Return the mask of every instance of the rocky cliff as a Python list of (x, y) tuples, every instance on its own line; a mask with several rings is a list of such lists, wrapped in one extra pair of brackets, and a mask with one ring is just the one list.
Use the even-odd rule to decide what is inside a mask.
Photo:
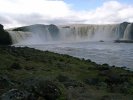
[(4, 26), (0, 24), (0, 45), (8, 45), (12, 44), (12, 41), (10, 36), (8, 32), (4, 30)]

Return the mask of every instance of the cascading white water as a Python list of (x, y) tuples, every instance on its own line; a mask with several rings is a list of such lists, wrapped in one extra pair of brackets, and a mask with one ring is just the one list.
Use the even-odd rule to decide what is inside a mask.
[(117, 37), (117, 32), (118, 34), (117, 28), (118, 30), (118, 25), (96, 25), (95, 27), (94, 25), (94, 30), (93, 34), (94, 34), (92, 38), (90, 39), (95, 40), (115, 40)]
[(32, 44), (40, 44), (44, 43), (48, 41), (51, 41), (52, 39), (52, 38), (48, 30), (47, 29), (44, 31), (44, 35), (43, 33), (39, 33), (38, 31), (38, 33), (30, 32), (16, 31), (8, 31), (12, 39), (13, 44), (29, 44), (27, 45)]
[(114, 40), (118, 38), (118, 26), (120, 25), (71, 25), (68, 27), (66, 26), (65, 28), (64, 26), (60, 28), (59, 27), (60, 31), (61, 38), (63, 38), (63, 40), (79, 41), (82, 40)]
[(131, 38), (130, 34), (131, 36), (131, 33), (130, 32), (132, 24), (128, 24), (128, 25), (124, 33), (123, 40), (130, 40)]
[[(123, 40), (127, 40), (131, 39), (131, 32), (132, 24), (127, 24), (127, 26), (122, 26), (122, 24), (117, 24), (109, 25), (111, 24), (105, 25), (94, 25), (80, 24), (76, 24), (78, 25), (72, 24), (74, 25), (70, 25), (56, 26), (38, 26), (42, 28), (39, 28), (35, 30), (35, 31), (30, 28), (31, 32), (17, 31), (9, 31), (10, 34), (14, 44), (16, 43), (23, 44), (40, 44), (58, 41), (68, 42), (81, 41), (100, 41), (98, 40), (108, 41), (115, 40), (123, 38)], [(121, 33), (120, 29), (120, 25), (125, 28)], [(58, 31), (55, 32), (55, 27), (56, 27)], [(123, 33), (123, 37), (120, 36), (122, 36), (121, 34)]]
[(32, 35), (32, 33), (30, 32), (16, 31), (8, 31), (12, 39), (13, 44), (14, 44), (27, 40), (25, 39), (29, 39)]

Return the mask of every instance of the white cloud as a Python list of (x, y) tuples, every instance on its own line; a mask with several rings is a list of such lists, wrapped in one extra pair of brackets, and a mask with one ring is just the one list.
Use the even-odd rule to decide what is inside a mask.
[[(69, 11), (69, 5), (68, 5), (62, 1), (55, 1), (39, 0), (17, 0), (13, 2), (10, 2), (10, 0), (0, 0), (0, 11), (5, 13), (20, 14), (38, 13), (51, 16), (55, 16), (55, 17), (67, 15)], [(55, 14), (56, 13), (58, 14)]]
[[(62, 18), (70, 16), (71, 12), (69, 4), (67, 4), (63, 1), (59, 1), (55, 0), (57, 1), (41, 0), (15, 0), (12, 2), (9, 0), (0, 0), (0, 14), (6, 16), (4, 17), (9, 17), (10, 21), (11, 19), (14, 25), (20, 24), (17, 19), (25, 18), (24, 19), (25, 21), (27, 17), (28, 19), (27, 18), (28, 23), (31, 19), (31, 21), (35, 21), (32, 19), (35, 19), (36, 21), (36, 16), (32, 16), (35, 17), (35, 18), (32, 18), (31, 15), (35, 14), (42, 15), (41, 20), (47, 21), (46, 20), (46, 19), (49, 20), (57, 19), (58, 18)], [(44, 23), (43, 21), (41, 22)], [(23, 22), (22, 24), (24, 24)]]
[(81, 16), (81, 19), (86, 19), (86, 22), (84, 23), (93, 23), (97, 24), (97, 23), (101, 24), (112, 23), (118, 23), (124, 21), (131, 21), (131, 20), (133, 17), (133, 5), (128, 5), (122, 4), (116, 1), (110, 1), (106, 2), (102, 5), (104, 6), (99, 7), (96, 9), (92, 11), (85, 11), (84, 14), (80, 14), (84, 16)]
[(102, 6), (95, 8), (97, 9), (86, 11), (74, 11), (76, 10), (72, 9), (71, 4), (68, 4), (62, 0), (11, 0), (0, 0), (0, 16), (1, 14), (0, 18), (2, 18), (0, 21), (0, 23), (5, 25), (7, 27), (12, 27), (22, 25), (26, 25), (40, 23), (48, 24), (52, 23), (57, 24), (76, 23), (83, 23), (90, 24), (88, 23), (94, 24), (117, 23), (124, 21), (128, 21), (132, 22), (133, 20), (133, 5), (129, 5), (123, 4), (117, 1), (108, 1), (104, 2)]

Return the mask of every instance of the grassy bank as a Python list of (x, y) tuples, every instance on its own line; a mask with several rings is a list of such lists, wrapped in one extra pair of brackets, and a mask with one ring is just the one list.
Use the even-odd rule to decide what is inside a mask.
[[(3, 100), (12, 93), (14, 97), (15, 98), (15, 97), (12, 91), (14, 91), (17, 93), (23, 93), (23, 95), (19, 97), (19, 99), (9, 99), (11, 100), (133, 100), (133, 72), (124, 68), (117, 67), (113, 66), (109, 66), (108, 64), (99, 65), (94, 62), (87, 60), (77, 58), (66, 55), (59, 54), (46, 51), (45, 52), (33, 49), (26, 47), (22, 47), (24, 48), (19, 47), (1, 46), (0, 49), (0, 93), (1, 97)], [(16, 89), (17, 90), (12, 90), (12, 89)], [(31, 98), (29, 99), (29, 97), (33, 97)]]

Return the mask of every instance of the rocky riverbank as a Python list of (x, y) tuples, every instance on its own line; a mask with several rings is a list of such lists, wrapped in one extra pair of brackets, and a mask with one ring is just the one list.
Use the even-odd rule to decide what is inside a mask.
[(26, 47), (18, 47), (4, 46), (0, 46), (0, 90), (1, 100), (133, 100), (133, 72), (125, 68), (122, 68), (114, 66), (110, 66), (107, 64), (100, 65), (88, 60), (81, 59), (65, 55), (54, 53), (47, 51), (41, 51)]
[(133, 40), (115, 40), (114, 43), (133, 43)]

